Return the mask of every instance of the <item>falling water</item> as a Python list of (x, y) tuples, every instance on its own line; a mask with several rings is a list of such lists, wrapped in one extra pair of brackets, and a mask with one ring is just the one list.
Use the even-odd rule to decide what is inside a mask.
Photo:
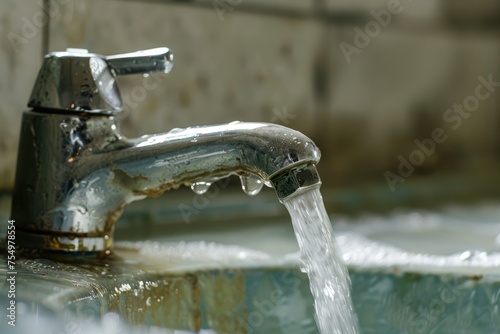
[(321, 334), (354, 334), (359, 333), (357, 317), (353, 309), (350, 292), (350, 282), (347, 270), (333, 234), (332, 227), (325, 209), (319, 186), (298, 195), (291, 196), (283, 201), (291, 216), (294, 229), (301, 251), (302, 267), (307, 272), (310, 282), (311, 291), (315, 301), (316, 321)]

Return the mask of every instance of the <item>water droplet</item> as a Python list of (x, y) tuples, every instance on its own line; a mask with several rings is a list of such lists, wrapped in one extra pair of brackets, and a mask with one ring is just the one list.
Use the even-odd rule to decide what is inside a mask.
[(209, 182), (203, 181), (199, 181), (194, 183), (191, 185), (191, 188), (196, 194), (201, 195), (202, 195), (207, 192), (211, 185), (211, 183)]
[(267, 187), (272, 188), (274, 188), (273, 184), (268, 180), (266, 181), (264, 181), (264, 183)]
[(263, 186), (263, 182), (261, 178), (255, 174), (251, 174), (247, 176), (240, 176), (240, 178), (242, 186), (243, 191), (248, 195), (249, 195), (253, 196), (258, 194), (261, 190)]
[(185, 131), (185, 129), (181, 128), (174, 128), (167, 133), (172, 134), (179, 133)]

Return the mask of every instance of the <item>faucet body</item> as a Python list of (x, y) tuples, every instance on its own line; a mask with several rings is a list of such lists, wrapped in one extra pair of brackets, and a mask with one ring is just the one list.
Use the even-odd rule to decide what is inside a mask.
[[(78, 253), (108, 254), (112, 248), (114, 224), (128, 203), (150, 196), (157, 196), (167, 190), (202, 182), (209, 183), (219, 178), (233, 174), (258, 176), (267, 185), (275, 188), (280, 200), (320, 181), (314, 165), (319, 162), (320, 152), (311, 140), (297, 131), (274, 124), (233, 122), (225, 125), (174, 129), (168, 133), (144, 136), (133, 139), (127, 139), (119, 133), (114, 113), (104, 109), (100, 112), (83, 108), (72, 99), (68, 99), (69, 108), (49, 108), (46, 100), (40, 101), (40, 86), (32, 93), (31, 109), (23, 114), (15, 187), (12, 206), (12, 217), (16, 222), (17, 243), (23, 247), (47, 251)], [(122, 65), (121, 70), (126, 72), (128, 68)], [(40, 76), (47, 75), (42, 69)]]

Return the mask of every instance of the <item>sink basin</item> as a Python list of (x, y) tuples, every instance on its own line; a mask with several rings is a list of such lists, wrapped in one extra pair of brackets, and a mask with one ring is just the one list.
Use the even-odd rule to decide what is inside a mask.
[[(16, 261), (17, 279), (16, 284), (17, 330), (2, 322), (0, 332), (38, 333), (43, 326), (55, 333), (115, 333), (282, 334), (319, 334), (315, 324), (313, 303), (307, 275), (301, 271), (297, 245), (290, 221), (284, 218), (237, 221), (231, 219), (203, 225), (165, 224), (158, 217), (151, 222), (137, 221), (137, 215), (130, 211), (117, 226), (116, 238), (124, 241), (116, 243), (115, 254), (111, 259), (68, 262), (62, 263), (44, 259), (25, 259)], [(382, 216), (332, 217), (340, 246), (350, 271), (353, 301), (363, 333), (494, 333), (500, 331), (500, 276), (499, 211), (494, 205), (468, 208), (449, 208), (433, 212), (413, 211)], [(6, 309), (8, 301), (4, 284), (0, 298), (0, 308)], [(0, 274), (3, 283), (7, 272), (4, 254), (0, 262)], [(154, 208), (154, 200), (147, 204)], [(152, 208), (148, 215), (154, 216)]]
[(500, 301), (500, 245), (498, 237), (500, 233), (499, 212), (496, 205), (470, 208), (448, 208), (439, 212), (416, 212), (395, 214), (389, 217), (367, 217), (350, 220), (337, 219), (338, 240), (351, 274), (354, 304), (364, 333), (497, 333), (500, 329), (499, 305)]
[[(116, 246), (114, 258), (103, 260), (79, 260), (77, 264), (63, 263), (42, 259), (19, 259), (16, 264), (16, 298), (18, 327), (24, 328), (25, 333), (38, 332), (39, 328), (25, 319), (30, 318), (45, 324), (48, 332), (59, 332), (69, 325), (84, 332), (98, 330), (109, 334), (109, 326), (119, 328), (125, 327), (132, 332), (144, 333), (152, 327), (159, 333), (282, 333), (317, 333), (314, 318), (303, 318), (313, 313), (312, 303), (302, 303), (311, 299), (306, 276), (293, 267), (277, 267), (275, 261), (266, 254), (238, 247), (201, 242), (122, 242)], [(3, 309), (9, 306), (6, 292), (0, 298), (0, 304)], [(5, 278), (7, 270), (4, 255), (0, 267), (0, 274)], [(11, 328), (2, 323), (2, 333)]]

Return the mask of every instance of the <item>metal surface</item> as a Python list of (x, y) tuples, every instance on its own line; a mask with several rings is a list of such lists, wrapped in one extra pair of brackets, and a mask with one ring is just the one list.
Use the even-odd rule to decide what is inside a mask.
[[(12, 206), (12, 217), (16, 222), (17, 242), (20, 246), (42, 250), (72, 252), (76, 253), (87, 252), (108, 253), (112, 246), (114, 225), (126, 205), (147, 196), (158, 196), (167, 190), (236, 174), (246, 176), (252, 174), (259, 176), (266, 185), (275, 187), (281, 200), (303, 188), (320, 182), (314, 164), (319, 162), (320, 152), (311, 140), (299, 132), (275, 124), (234, 122), (225, 125), (182, 129), (175, 129), (168, 133), (145, 136), (135, 139), (124, 138), (117, 129), (115, 117), (102, 110), (63, 114), (57, 109), (36, 108), (23, 114), (15, 187)], [(140, 68), (147, 68), (143, 63), (131, 71), (123, 62), (116, 67), (122, 71), (135, 72)], [(59, 80), (67, 84), (69, 95), (74, 93), (71, 77)], [(79, 61), (72, 55), (71, 64)], [(60, 96), (65, 96), (64, 91), (60, 91)]]

